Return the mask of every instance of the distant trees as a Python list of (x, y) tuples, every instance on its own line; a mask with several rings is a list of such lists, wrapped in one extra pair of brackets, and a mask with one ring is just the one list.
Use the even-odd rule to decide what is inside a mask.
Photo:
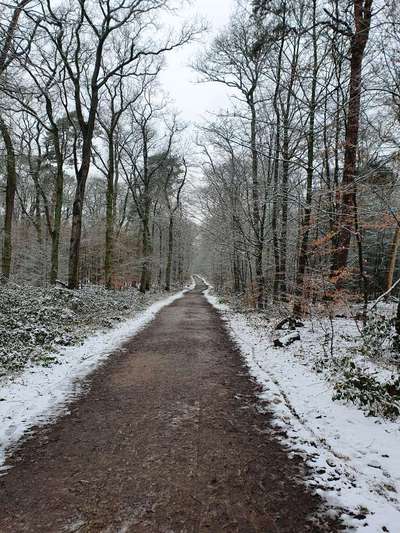
[[(51, 1), (37, 3), (29, 10), (30, 0), (23, 0), (10, 7), (10, 18), (0, 29), (4, 36), (0, 51), (0, 70), (2, 97), (0, 103), (0, 132), (3, 142), (2, 174), (5, 180), (2, 270), (4, 281), (12, 275), (23, 275), (24, 269), (16, 256), (13, 268), (13, 245), (19, 246), (18, 239), (32, 228), (41, 238), (47, 273), (36, 278), (53, 283), (64, 283), (66, 260), (66, 234), (70, 232), (67, 285), (72, 289), (78, 288), (82, 281), (102, 281), (109, 289), (124, 282), (116, 279), (118, 243), (123, 234), (135, 233), (139, 216), (143, 226), (142, 244), (131, 251), (137, 254), (137, 263), (142, 265), (141, 284), (136, 278), (134, 266), (124, 274), (130, 283), (138, 283), (143, 291), (150, 289), (153, 247), (151, 204), (164, 202), (162, 179), (157, 167), (150, 168), (148, 149), (152, 133), (141, 121), (140, 112), (148, 106), (146, 96), (150, 84), (155, 82), (162, 67), (164, 54), (189, 42), (201, 28), (187, 24), (177, 31), (150, 31), (156, 24), (156, 20), (168, 7), (166, 0), (148, 0), (118, 3), (74, 0), (67, 5)], [(135, 152), (135, 172), (144, 179), (144, 192), (138, 204), (120, 177), (125, 171), (127, 154)], [(87, 241), (90, 226), (99, 222), (104, 233), (103, 245), (99, 246), (95, 234), (91, 240), (96, 242), (96, 258), (87, 252), (92, 244)], [(160, 138), (171, 135), (167, 118), (152, 125)], [(22, 191), (31, 191), (28, 183), (32, 183), (34, 211), (32, 215), (28, 198), (23, 198)], [(128, 144), (138, 142), (137, 132), (141, 132), (142, 158), (138, 161), (136, 148)], [(19, 167), (28, 152), (28, 172), (19, 172)], [(12, 223), (15, 216), (27, 225), (14, 228)], [(163, 249), (159, 257), (162, 262), (169, 255)], [(21, 212), (15, 206), (16, 196), (20, 199)], [(72, 204), (71, 199), (72, 176), (75, 180)], [(149, 190), (150, 181), (157, 183), (156, 189)], [(98, 192), (104, 185), (104, 196), (98, 196)], [(18, 30), (22, 20), (25, 28)], [(68, 196), (65, 187), (68, 181)]]
[[(135, 283), (143, 292), (155, 285), (168, 289), (186, 276), (199, 246), (201, 263), (212, 275), (215, 285), (242, 295), (254, 306), (262, 309), (271, 301), (289, 306), (295, 315), (304, 314), (311, 300), (331, 301), (344, 291), (366, 300), (396, 281), (399, 274), (399, 137), (400, 97), (398, 4), (391, 0), (380, 10), (372, 0), (240, 0), (230, 23), (193, 63), (201, 82), (223, 84), (231, 96), (231, 105), (197, 129), (196, 148), (188, 143), (181, 124), (159, 84), (165, 54), (189, 42), (199, 30), (191, 24), (173, 32), (162, 29), (157, 21), (170, 4), (165, 0), (111, 3), (91, 0), (73, 0), (68, 3), (20, 0), (7, 7), (0, 29), (0, 165), (2, 280), (21, 279), (36, 283), (62, 283), (74, 289), (87, 282), (102, 283), (109, 289)], [(195, 192), (187, 193), (193, 167), (201, 168), (202, 180)], [(196, 238), (201, 224), (201, 239)]]
[[(231, 109), (212, 119), (203, 130), (201, 144), (206, 155), (203, 170), (206, 184), (202, 191), (204, 254), (209, 250), (210, 270), (217, 286), (241, 293), (255, 305), (261, 307), (261, 284), (267, 300), (289, 302), (295, 315), (306, 313), (310, 299), (333, 299), (340, 288), (356, 293), (360, 291), (364, 299), (383, 288), (397, 271), (397, 232), (390, 234), (387, 228), (398, 223), (398, 134), (391, 125), (398, 115), (398, 72), (395, 49), (400, 41), (394, 20), (398, 8), (390, 2), (384, 10), (373, 12), (373, 0), (319, 2), (315, 0), (254, 0), (240, 5), (228, 28), (220, 35), (196, 65), (204, 80), (224, 83), (233, 89)], [(253, 107), (246, 91), (249, 77), (255, 84)], [(256, 75), (248, 76), (256, 59), (262, 57)], [(389, 275), (376, 277), (378, 261)], [(381, 29), (379, 45), (372, 21)], [(259, 191), (259, 200), (254, 204), (254, 189)], [(367, 244), (376, 241), (376, 247), (367, 249)], [(261, 207), (258, 216), (254, 205)]]
[(181, 195), (187, 178), (188, 168), (187, 164), (184, 158), (180, 162), (175, 158), (171, 157), (163, 164), (165, 175), (163, 186), (164, 198), (168, 214), (168, 229), (167, 260), (165, 278), (165, 291), (171, 291), (171, 283), (172, 267), (174, 247), (174, 228), (176, 213), (182, 207), (181, 202)]
[[(2, 278), (3, 282), (8, 280), (10, 276), (12, 252), (12, 232), (13, 216), (16, 188), (16, 170), (15, 153), (12, 136), (6, 119), (0, 109), (0, 132), (4, 143), (6, 154), (6, 175), (4, 219), (2, 251)], [(10, 5), (8, 9), (9, 19), (5, 21), (5, 26), (0, 28), (0, 33), (2, 40), (0, 47), (0, 92), (5, 81), (6, 71), (10, 65), (22, 51), (22, 47), (26, 44), (26, 50), (28, 50), (32, 35), (28, 33), (25, 38), (20, 35), (18, 29), (19, 23), (24, 10), (32, 0), (21, 0), (14, 5)]]
[(251, 222), (253, 233), (256, 280), (257, 288), (257, 304), (261, 309), (264, 305), (265, 289), (263, 263), (266, 202), (264, 186), (260, 183), (258, 129), (260, 96), (259, 92), (262, 81), (262, 77), (266, 68), (268, 55), (270, 51), (270, 44), (267, 38), (267, 33), (258, 31), (258, 27), (251, 20), (237, 16), (232, 22), (229, 31), (216, 38), (209, 51), (196, 63), (196, 69), (203, 75), (205, 80), (222, 83), (236, 90), (241, 100), (247, 107), (249, 115), (246, 127), (248, 134), (247, 142), (250, 148), (251, 158), (251, 172), (252, 184), (251, 191), (252, 205)]

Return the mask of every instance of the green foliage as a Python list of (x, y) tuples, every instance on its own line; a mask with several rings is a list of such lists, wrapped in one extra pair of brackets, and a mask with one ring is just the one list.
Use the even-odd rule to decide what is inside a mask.
[(381, 382), (375, 376), (370, 374), (360, 367), (349, 357), (342, 359), (343, 373), (341, 377), (334, 385), (335, 391), (334, 399), (349, 401), (357, 405), (371, 416), (381, 416), (393, 419), (400, 415), (400, 377), (391, 375), (390, 380)]
[(120, 319), (125, 317), (131, 312), (141, 310), (150, 299), (135, 289), (129, 289), (121, 291), (108, 291), (101, 287), (89, 286), (79, 291), (72, 291), (62, 288), (42, 288), (9, 284), (0, 288), (0, 376), (23, 368), (30, 362), (42, 364), (48, 366), (58, 360), (55, 353), (59, 348), (79, 343), (88, 335), (96, 330), (111, 327)]
[(390, 349), (393, 343), (394, 335), (393, 321), (387, 317), (374, 314), (368, 317), (367, 322), (362, 331), (361, 336), (362, 343), (361, 348), (361, 352), (367, 357), (374, 359), (382, 358), (382, 355), (385, 349)]

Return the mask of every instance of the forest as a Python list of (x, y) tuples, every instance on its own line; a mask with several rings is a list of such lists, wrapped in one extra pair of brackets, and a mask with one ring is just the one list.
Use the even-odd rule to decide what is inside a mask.
[[(215, 285), (246, 295), (258, 309), (270, 299), (293, 301), (294, 314), (302, 314), (305, 301), (342, 297), (342, 289), (367, 301), (391, 289), (396, 278), (399, 242), (397, 185), (398, 125), (400, 98), (398, 63), (398, 9), (394, 1), (373, 9), (371, 2), (339, 2), (241, 2), (228, 25), (192, 63), (200, 82), (224, 83), (231, 95), (231, 106), (197, 127), (195, 138), (187, 133), (188, 124), (181, 122), (168, 95), (163, 94), (158, 78), (167, 54), (195, 39), (205, 29), (196, 21), (154, 41), (150, 29), (166, 5), (159, 1), (131, 3), (106, 11), (84, 1), (53, 9), (51, 3), (21, 2), (3, 15), (1, 134), (2, 140), (2, 278), (42, 285), (62, 283), (74, 290), (89, 282), (115, 288), (137, 284), (144, 292), (153, 284), (167, 287), (188, 278), (195, 254), (203, 271), (211, 274)], [(187, 184), (195, 167), (202, 177)]]
[[(229, 11), (221, 25), (212, 29), (213, 8), (205, 1), (202, 13), (208, 20), (194, 14), (202, 0), (14, 0), (1, 5), (0, 24), (0, 376), (6, 386), (30, 367), (49, 369), (43, 389), (52, 397), (55, 379), (70, 379), (65, 364), (71, 364), (79, 380), (91, 372), (78, 346), (94, 339), (93, 357), (103, 362), (106, 345), (109, 353), (117, 350), (141, 316), (156, 340), (158, 318), (202, 292), (207, 297), (201, 301), (216, 308), (249, 373), (262, 387), (286, 444), (308, 457), (313, 445), (319, 451), (311, 486), (340, 500), (339, 519), (357, 529), (394, 532), (400, 512), (400, 472), (393, 456), (397, 445), (400, 404), (400, 6), (396, 0), (226, 0)], [(195, 86), (222, 91), (225, 97), (195, 121), (181, 115), (179, 98), (163, 84), (172, 58), (190, 55), (186, 68)], [(179, 324), (170, 323), (175, 343), (191, 345), (184, 328), (207, 327), (194, 300)], [(371, 467), (376, 458), (349, 434), (347, 423), (362, 437), (373, 434), (380, 465)], [(66, 363), (70, 349), (81, 362)], [(314, 531), (336, 531), (337, 523), (325, 527)], [(319, 419), (311, 422), (310, 404)], [(308, 387), (316, 391), (309, 405)], [(6, 435), (4, 449), (15, 442)], [(176, 87), (183, 83), (176, 73)]]

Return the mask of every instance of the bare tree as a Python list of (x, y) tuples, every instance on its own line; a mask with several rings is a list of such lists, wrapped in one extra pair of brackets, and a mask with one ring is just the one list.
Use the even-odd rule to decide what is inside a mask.
[[(188, 169), (185, 159), (182, 160), (183, 172), (179, 165), (178, 169), (174, 158), (170, 158), (170, 162), (168, 165), (167, 175), (164, 184), (164, 196), (167, 207), (169, 220), (168, 227), (168, 250), (166, 270), (165, 281), (165, 290), (170, 292), (171, 286), (171, 277), (174, 246), (174, 223), (176, 213), (181, 206), (181, 194), (186, 181)], [(172, 194), (174, 197), (174, 204), (172, 198)]]
[[(95, 3), (81, 0), (67, 9), (62, 6), (53, 6), (49, 0), (43, 6), (44, 22), (40, 22), (40, 26), (44, 29), (62, 61), (66, 74), (64, 85), (65, 89), (67, 107), (72, 103), (82, 142), (75, 146), (75, 156), (76, 188), (73, 208), (70, 246), (68, 287), (77, 289), (79, 285), (79, 261), (82, 226), (82, 215), (86, 184), (90, 169), (94, 136), (98, 107), (107, 83), (116, 76), (125, 76), (134, 72), (140, 75), (142, 60), (149, 56), (159, 56), (190, 41), (197, 30), (192, 27), (184, 28), (176, 38), (168, 37), (160, 44), (150, 40), (144, 45), (143, 36), (148, 26), (154, 24), (154, 18), (166, 5), (166, 0), (149, 0), (129, 2), (123, 1), (117, 7), (104, 1), (98, 9)], [(119, 53), (112, 54), (110, 48), (111, 41)]]
[[(106, 96), (104, 104), (100, 106), (98, 114), (98, 121), (105, 134), (105, 139), (107, 147), (107, 161), (104, 160), (100, 150), (95, 150), (95, 164), (105, 176), (107, 181), (106, 200), (106, 224), (104, 270), (105, 285), (109, 289), (113, 287), (113, 253), (115, 233), (116, 198), (119, 173), (119, 140), (116, 138), (118, 134), (118, 126), (123, 115), (142, 95), (146, 88), (156, 77), (160, 69), (160, 65), (153, 65), (149, 64), (148, 69), (149, 73), (139, 78), (139, 82), (135, 86), (129, 77), (118, 77), (106, 85)], [(100, 164), (96, 164), (96, 158), (99, 160)], [(130, 86), (128, 91), (126, 85)], [(153, 68), (154, 72), (150, 72)]]
[(13, 215), (17, 182), (16, 163), (16, 159), (14, 145), (9, 126), (4, 116), (0, 115), (0, 131), (4, 142), (6, 153), (6, 199), (5, 204), (4, 227), (2, 261), (2, 279), (4, 283), (9, 279), (11, 270), (12, 248), (12, 231)]
[(252, 178), (252, 224), (254, 236), (256, 282), (257, 288), (257, 301), (260, 308), (264, 307), (265, 293), (265, 283), (263, 269), (263, 263), (265, 228), (265, 200), (261, 192), (259, 165), (259, 158), (257, 137), (259, 96), (256, 92), (260, 89), (270, 47), (266, 32), (260, 32), (247, 17), (242, 14), (238, 13), (232, 22), (229, 30), (215, 39), (214, 43), (204, 57), (200, 58), (195, 65), (196, 70), (202, 74), (205, 80), (221, 83), (238, 91), (250, 111), (248, 144), (251, 154)]
[[(340, 276), (347, 263), (352, 233), (354, 229), (354, 216), (356, 196), (355, 185), (357, 173), (357, 153), (359, 137), (362, 88), (362, 69), (365, 52), (368, 41), (371, 25), (373, 0), (353, 0), (353, 18), (354, 30), (346, 24), (333, 26), (350, 37), (350, 70), (349, 91), (347, 111), (345, 147), (342, 188), (341, 206), (337, 222), (338, 233), (333, 252), (331, 272), (333, 276)], [(335, 14), (329, 14), (336, 23), (341, 21), (335, 21)]]

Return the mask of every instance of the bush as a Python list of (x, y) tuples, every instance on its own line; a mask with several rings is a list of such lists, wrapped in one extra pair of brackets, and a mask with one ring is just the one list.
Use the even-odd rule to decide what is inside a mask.
[(356, 365), (354, 361), (349, 358), (344, 358), (342, 362), (344, 370), (342, 376), (335, 382), (334, 386), (335, 390), (334, 399), (349, 401), (357, 405), (371, 416), (385, 416), (383, 417), (394, 419), (400, 415), (400, 377), (392, 376), (389, 381), (379, 381), (375, 376), (370, 374), (363, 369)]
[(393, 320), (377, 314), (373, 314), (369, 316), (361, 334), (362, 343), (361, 348), (363, 355), (372, 359), (381, 359), (384, 352), (389, 352), (393, 349), (393, 345), (395, 334)]
[(0, 375), (21, 369), (29, 362), (40, 363), (46, 366), (56, 361), (55, 352), (58, 348), (79, 343), (86, 336), (98, 329), (112, 327), (116, 321), (142, 309), (151, 298), (151, 295), (144, 295), (135, 289), (128, 289), (121, 291), (110, 291), (98, 286), (87, 286), (78, 292), (56, 287), (42, 288), (27, 286), (19, 286), (11, 283), (0, 288)]

